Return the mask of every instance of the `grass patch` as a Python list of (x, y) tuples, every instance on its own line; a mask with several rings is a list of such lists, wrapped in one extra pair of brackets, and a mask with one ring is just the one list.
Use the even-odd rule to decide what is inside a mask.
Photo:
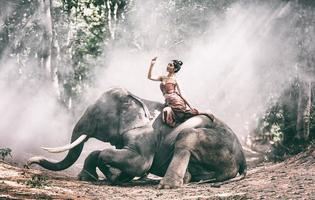
[(42, 188), (46, 186), (49, 186), (48, 179), (48, 177), (47, 176), (35, 174), (36, 175), (32, 175), (31, 179), (30, 179), (26, 181), (25, 182), (26, 185), (31, 187), (34, 188)]
[(0, 148), (0, 159), (3, 160), (8, 156), (12, 157), (11, 152), (13, 151), (9, 148)]

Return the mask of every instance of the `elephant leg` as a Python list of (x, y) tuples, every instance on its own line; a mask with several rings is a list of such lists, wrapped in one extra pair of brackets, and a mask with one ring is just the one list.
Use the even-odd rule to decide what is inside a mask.
[(86, 181), (96, 181), (98, 180), (98, 176), (96, 170), (97, 166), (100, 170), (105, 176), (108, 181), (113, 184), (116, 184), (128, 181), (132, 179), (134, 177), (132, 177), (127, 174), (116, 168), (111, 167), (103, 163), (99, 163), (99, 153), (102, 151), (95, 151), (91, 153), (90, 153), (86, 160), (85, 160), (83, 169), (82, 170), (79, 174), (78, 176), (79, 180)]
[(186, 129), (179, 133), (179, 134), (176, 139), (173, 157), (164, 177), (163, 178), (160, 182), (158, 188), (161, 189), (177, 188), (183, 185), (184, 181), (186, 182), (189, 181), (189, 172), (187, 172), (187, 169), (191, 155), (191, 152), (195, 147), (197, 143), (198, 139), (198, 132), (194, 129)]
[(184, 176), (183, 181), (184, 184), (188, 184), (191, 180), (191, 176), (192, 177), (190, 172), (187, 170)]
[[(111, 182), (111, 183), (116, 184), (132, 180), (136, 176), (141, 176), (145, 174), (148, 170), (151, 164), (147, 159), (135, 152), (127, 149), (105, 149), (99, 153), (98, 159), (98, 163), (97, 165), (99, 168)], [(121, 174), (117, 176), (113, 176), (110, 171), (109, 168), (115, 168), (121, 170)]]
[[(125, 182), (132, 180), (135, 177), (124, 172), (117, 168), (112, 167), (103, 160), (104, 155), (101, 155), (102, 151), (95, 151), (91, 153), (90, 153), (88, 157), (86, 159), (82, 170), (79, 174), (78, 176), (79, 180), (86, 181), (96, 181), (98, 180), (98, 176), (96, 170), (97, 166), (99, 168), (102, 173), (106, 176), (107, 181), (108, 181), (112, 184), (117, 184)], [(110, 154), (110, 153), (109, 149), (106, 154)]]
[(103, 162), (99, 162), (98, 167), (103, 174), (105, 175), (108, 182), (114, 185), (118, 185), (125, 182), (128, 182), (134, 178), (134, 176), (130, 176), (129, 174), (123, 172), (119, 169), (108, 166), (110, 165), (105, 165)]
[(78, 179), (82, 181), (96, 181), (98, 180), (98, 176), (96, 170), (97, 165), (98, 167), (98, 163), (99, 155), (101, 151), (93, 151), (93, 152), (89, 154), (84, 163), (83, 169), (81, 171), (78, 176)]
[(224, 170), (220, 171), (216, 177), (216, 182), (220, 182), (225, 181), (232, 178), (236, 177), (238, 173), (238, 168), (235, 163), (235, 165), (231, 165), (230, 167), (226, 167)]

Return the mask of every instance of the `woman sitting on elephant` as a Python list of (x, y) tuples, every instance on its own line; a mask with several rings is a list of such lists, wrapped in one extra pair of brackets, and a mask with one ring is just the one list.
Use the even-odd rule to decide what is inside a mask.
[(158, 78), (152, 78), (152, 69), (156, 61), (157, 57), (156, 57), (151, 60), (151, 62), (148, 74), (148, 79), (155, 81), (160, 81), (160, 88), (163, 94), (165, 99), (165, 103), (166, 107), (163, 110), (162, 118), (165, 123), (172, 127), (176, 126), (177, 123), (183, 122), (189, 118), (199, 114), (198, 110), (192, 108), (186, 100), (182, 97), (179, 86), (176, 80), (175, 75), (181, 68), (182, 62), (178, 60), (172, 60), (172, 62), (167, 65), (167, 75), (156, 77)]

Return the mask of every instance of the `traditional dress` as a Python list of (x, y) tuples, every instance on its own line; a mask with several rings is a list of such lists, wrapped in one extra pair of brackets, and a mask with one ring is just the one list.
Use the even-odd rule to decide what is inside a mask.
[(182, 97), (176, 90), (176, 84), (177, 84), (175, 80), (166, 82), (166, 78), (163, 78), (160, 87), (165, 99), (165, 103), (166, 107), (163, 109), (163, 113), (162, 118), (164, 122), (173, 127), (178, 123), (184, 122), (184, 121), (193, 116), (198, 115), (198, 111), (196, 109), (192, 109), (188, 107), (186, 102)]

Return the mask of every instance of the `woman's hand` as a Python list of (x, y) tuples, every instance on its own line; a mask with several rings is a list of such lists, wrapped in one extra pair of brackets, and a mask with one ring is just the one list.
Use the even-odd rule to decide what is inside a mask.
[(161, 76), (160, 76), (156, 78), (152, 78), (152, 69), (156, 61), (157, 57), (154, 57), (151, 61), (151, 66), (150, 64), (148, 75), (148, 79), (155, 81), (161, 81), (162, 80)]
[(157, 57), (154, 57), (151, 61), (151, 65), (154, 65), (157, 59)]

